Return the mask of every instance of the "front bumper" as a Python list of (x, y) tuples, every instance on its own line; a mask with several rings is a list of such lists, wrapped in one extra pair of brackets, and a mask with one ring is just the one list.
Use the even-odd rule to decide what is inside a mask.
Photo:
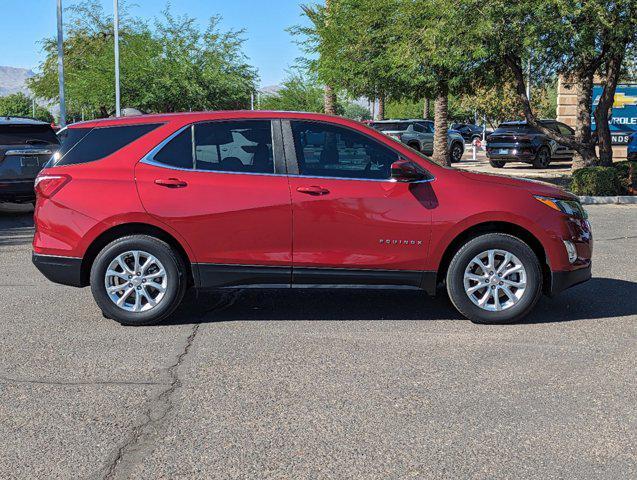
[(587, 281), (592, 278), (591, 268), (593, 267), (589, 261), (588, 266), (574, 270), (568, 271), (557, 271), (551, 272), (551, 280), (550, 291), (547, 293), (552, 297), (569, 288)]
[(64, 285), (79, 287), (83, 286), (81, 279), (81, 270), (82, 258), (42, 255), (33, 253), (32, 258), (33, 263), (40, 272), (50, 281)]

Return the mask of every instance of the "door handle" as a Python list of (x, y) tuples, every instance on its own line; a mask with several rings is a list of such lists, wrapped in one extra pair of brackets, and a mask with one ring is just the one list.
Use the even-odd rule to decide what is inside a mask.
[(302, 186), (297, 188), (297, 191), (301, 193), (318, 196), (323, 195), (329, 194), (330, 193), (328, 189), (318, 186)]
[(156, 179), (154, 182), (155, 184), (169, 188), (182, 188), (187, 186), (187, 182), (180, 180), (176, 178), (170, 178), (166, 179)]

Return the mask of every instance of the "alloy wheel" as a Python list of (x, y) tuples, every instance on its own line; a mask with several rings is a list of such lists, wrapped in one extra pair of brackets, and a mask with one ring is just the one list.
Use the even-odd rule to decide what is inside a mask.
[(117, 307), (130, 312), (144, 312), (156, 307), (164, 298), (168, 284), (168, 275), (163, 265), (155, 256), (140, 250), (131, 250), (120, 254), (112, 260), (106, 271), (104, 281), (107, 294), (110, 299)]
[(468, 264), (464, 272), (463, 283), (465, 292), (471, 301), (481, 309), (489, 311), (500, 311), (509, 309), (518, 303), (526, 291), (527, 285), (527, 274), (524, 266), (518, 258), (508, 251), (497, 249), (491, 249), (482, 252), (474, 257)]

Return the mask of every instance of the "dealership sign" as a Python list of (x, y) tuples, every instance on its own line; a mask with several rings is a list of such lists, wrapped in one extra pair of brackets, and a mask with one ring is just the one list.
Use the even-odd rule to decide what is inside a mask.
[[(637, 132), (637, 84), (625, 84), (617, 86), (610, 120), (609, 121), (613, 144), (627, 144), (631, 134)], [(603, 86), (597, 84), (593, 89), (593, 113), (596, 108), (603, 90)], [(593, 118), (592, 128), (595, 129), (595, 119)]]

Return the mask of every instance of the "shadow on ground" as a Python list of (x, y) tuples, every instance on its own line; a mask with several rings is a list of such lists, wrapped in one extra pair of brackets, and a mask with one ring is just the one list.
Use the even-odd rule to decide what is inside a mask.
[[(215, 322), (285, 320), (291, 321), (380, 320), (463, 320), (443, 292), (435, 299), (415, 290), (345, 289), (265, 289), (221, 290), (195, 293), (191, 291), (168, 324), (185, 324)], [(602, 319), (637, 315), (637, 282), (605, 278), (594, 278), (588, 282), (563, 293), (554, 299), (543, 297), (536, 308), (523, 322), (532, 324)]]

